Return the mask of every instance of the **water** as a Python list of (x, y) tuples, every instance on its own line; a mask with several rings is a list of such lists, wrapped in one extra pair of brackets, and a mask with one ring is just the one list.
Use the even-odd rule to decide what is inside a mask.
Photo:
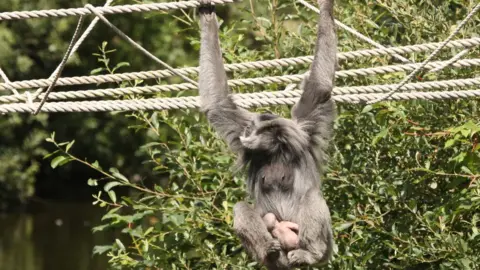
[(47, 204), (35, 205), (30, 213), (10, 214), (0, 214), (0, 270), (104, 270), (108, 268), (107, 260), (105, 256), (92, 255), (92, 250), (95, 245), (112, 243), (114, 239), (113, 233), (92, 233), (92, 227), (99, 224), (104, 209), (87, 204), (78, 204), (53, 203)]

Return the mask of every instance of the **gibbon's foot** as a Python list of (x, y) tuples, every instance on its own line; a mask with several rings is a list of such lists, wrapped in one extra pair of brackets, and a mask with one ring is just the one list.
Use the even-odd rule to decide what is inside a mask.
[(287, 256), (289, 263), (290, 266), (297, 266), (310, 265), (315, 263), (316, 261), (311, 252), (304, 250), (300, 249), (296, 249), (289, 252), (288, 252)]

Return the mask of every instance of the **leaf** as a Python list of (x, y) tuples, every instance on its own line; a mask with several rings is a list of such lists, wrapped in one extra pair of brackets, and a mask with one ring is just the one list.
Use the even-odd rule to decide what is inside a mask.
[(112, 174), (116, 179), (121, 180), (125, 183), (129, 183), (129, 180), (123, 175), (117, 171), (113, 171), (115, 172), (112, 172)]
[(117, 238), (116, 240), (115, 238), (115, 241), (119, 248), (123, 251), (125, 251), (125, 247), (121, 241)]
[(108, 251), (112, 250), (112, 246), (108, 245), (104, 245), (102, 246), (96, 245), (95, 247), (94, 245), (93, 252), (95, 254), (100, 255)]
[(88, 185), (91, 186), (98, 186), (98, 184), (97, 180), (93, 179), (89, 179), (87, 182)]
[(66, 159), (68, 163), (68, 158), (64, 156), (58, 156), (52, 160), (51, 163), (51, 167), (54, 168), (55, 168), (61, 164), (65, 164), (63, 163)]
[(389, 129), (387, 126), (386, 128), (384, 128), (374, 137), (372, 141), (372, 145), (376, 145), (378, 141), (385, 137), (388, 133)]
[(361, 113), (363, 114), (369, 112), (373, 109), (373, 106), (371, 105), (366, 105), (363, 109)]
[(112, 188), (116, 186), (123, 185), (122, 183), (115, 181), (110, 181), (112, 182), (107, 182), (109, 183), (105, 184), (104, 189), (106, 192), (109, 192)]
[(116, 195), (114, 191), (108, 191), (108, 193), (107, 193), (113, 203), (116, 203), (117, 199)]
[(101, 67), (99, 68), (94, 69), (89, 73), (92, 75), (98, 74), (99, 73), (103, 71), (105, 69)]
[(102, 170), (100, 164), (99, 166), (99, 162), (97, 160), (91, 164), (93, 168), (97, 169), (98, 170)]
[(346, 229), (347, 229), (353, 225), (353, 222), (346, 222), (348, 223), (344, 223), (340, 225), (337, 227), (336, 228), (337, 231), (342, 231)]
[(66, 151), (68, 154), (68, 152), (75, 142), (75, 140), (71, 141), (66, 147)]
[(446, 141), (444, 147), (445, 149), (450, 147), (454, 145), (456, 141), (455, 139), (450, 139)]

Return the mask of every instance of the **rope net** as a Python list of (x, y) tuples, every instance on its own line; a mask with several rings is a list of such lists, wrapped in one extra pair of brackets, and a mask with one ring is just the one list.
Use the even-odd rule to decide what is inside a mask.
[[(0, 12), (0, 20), (17, 20), (46, 17), (80, 16), (79, 23), (80, 27), (84, 15), (93, 14), (95, 17), (82, 35), (76, 40), (76, 32), (64, 59), (68, 59), (80, 46), (100, 20), (111, 28), (121, 37), (152, 60), (164, 66), (167, 69), (104, 75), (69, 77), (60, 77), (66, 60), (62, 62), (49, 78), (23, 81), (10, 81), (4, 71), (0, 68), (0, 77), (3, 81), (0, 85), (0, 114), (14, 113), (61, 112), (94, 112), (185, 109), (199, 107), (198, 96), (161, 98), (155, 97), (158, 93), (167, 92), (197, 90), (197, 83), (189, 77), (198, 75), (198, 67), (173, 68), (150, 53), (109, 22), (103, 15), (134, 12), (163, 11), (198, 7), (199, 1), (185, 1), (165, 3), (110, 6), (112, 0), (108, 0), (103, 7), (94, 7), (88, 4), (83, 8), (32, 11)], [(376, 48), (338, 53), (339, 62), (371, 57), (390, 56), (402, 63), (400, 64), (336, 71), (337, 82), (347, 78), (375, 76), (385, 74), (406, 74), (401, 82), (393, 84), (358, 86), (339, 86), (333, 89), (333, 98), (336, 102), (347, 103), (364, 103), (368, 104), (385, 100), (407, 100), (422, 99), (426, 100), (472, 98), (480, 97), (480, 77), (409, 83), (418, 71), (423, 70), (425, 74), (437, 73), (447, 69), (479, 68), (480, 58), (465, 58), (471, 50), (480, 44), (480, 37), (452, 40), (453, 37), (480, 8), (478, 4), (444, 42), (439, 42), (387, 48), (340, 22), (336, 21), (337, 26), (375, 47)], [(261, 86), (287, 87), (285, 91), (268, 91), (233, 95), (234, 101), (240, 106), (246, 108), (277, 105), (294, 105), (302, 93), (296, 88), (305, 75), (301, 74), (234, 79), (228, 81), (230, 88)], [(229, 64), (224, 65), (227, 71), (244, 72), (261, 69), (276, 69), (294, 66), (307, 66), (312, 62), (313, 56), (298, 57)], [(161, 79), (176, 76), (184, 79), (187, 83), (150, 85), (145, 86), (79, 90), (75, 91), (43, 91), (55, 87), (109, 83), (117, 83), (125, 81)], [(461, 51), (448, 59), (439, 61), (430, 61), (438, 52), (447, 49), (460, 49)], [(408, 59), (408, 54), (419, 54), (434, 51), (421, 63), (416, 63)], [(296, 1), (313, 11), (318, 12), (316, 8), (303, 0)], [(236, 0), (214, 0), (215, 4), (231, 3)]]

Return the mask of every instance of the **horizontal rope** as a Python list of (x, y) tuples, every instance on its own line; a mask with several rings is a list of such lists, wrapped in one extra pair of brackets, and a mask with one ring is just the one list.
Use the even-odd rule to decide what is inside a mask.
[[(139, 12), (162, 11), (193, 8), (197, 7), (200, 5), (199, 1), (193, 0), (191, 1), (185, 1), (162, 3), (136, 4), (128, 5), (122, 5), (105, 7), (105, 6), (100, 7), (95, 7), (95, 9), (102, 14), (117, 14)], [(75, 16), (87, 15), (92, 14), (92, 11), (87, 8), (71, 8), (67, 9), (36, 10), (32, 11), (24, 11), (4, 12), (0, 13), (0, 21), (36, 18), (58, 17)], [(235, 2), (237, 0), (212, 0), (212, 4), (223, 4)]]
[[(174, 74), (167, 70), (158, 70), (154, 71), (137, 72), (116, 74), (60, 78), (55, 85), (60, 86), (104, 83), (125, 81), (130, 80), (140, 80), (162, 78), (173, 76)], [(313, 61), (313, 56), (302, 56), (304, 57), (287, 58), (230, 64), (225, 65), (226, 71), (239, 71), (268, 68), (282, 67), (286, 67), (294, 65), (304, 65), (309, 64)], [(365, 57), (387, 55), (393, 53), (406, 53), (421, 52), (436, 49), (440, 43), (427, 43), (393, 48), (381, 49), (363, 50), (341, 53), (337, 54), (340, 60), (353, 59), (360, 57)], [(29, 80), (5, 83), (0, 83), (0, 91), (5, 90), (47, 87), (51, 84), (52, 79), (37, 79), (35, 80)], [(472, 38), (453, 41), (446, 46), (450, 48), (469, 47), (480, 45), (480, 38)], [(175, 70), (186, 75), (193, 75), (198, 74), (198, 67), (188, 67)], [(346, 73), (346, 76), (356, 76)], [(395, 66), (400, 67), (403, 65), (396, 65)], [(368, 70), (371, 68), (362, 70)]]
[[(194, 108), (199, 108), (199, 97), (181, 97), (179, 98), (162, 98), (131, 100), (95, 101), (69, 102), (56, 102), (46, 103), (42, 108), (42, 112), (96, 112), (119, 111), (159, 110), (164, 110)], [(388, 100), (407, 100), (424, 99), (428, 100), (445, 99), (465, 98), (480, 97), (480, 90), (467, 90), (465, 91), (452, 91), (396, 93), (389, 97)], [(234, 102), (245, 108), (272, 105), (293, 105), (298, 101), (299, 97), (275, 98), (253, 98), (257, 94), (264, 94), (262, 93), (251, 93), (248, 98), (244, 99), (238, 96), (247, 94), (240, 94), (234, 95)], [(336, 102), (347, 103), (361, 103), (376, 99), (383, 94), (357, 94), (355, 95), (341, 95), (332, 97)], [(29, 113), (37, 107), (38, 103), (25, 104), (24, 102), (17, 104), (6, 104), (0, 105), (0, 113), (6, 114), (16, 112)]]
[[(401, 92), (425, 90), (438, 89), (455, 88), (453, 87), (462, 88), (476, 86), (480, 86), (480, 78), (471, 78), (469, 79), (460, 79), (450, 80), (436, 81), (415, 83), (411, 83), (405, 84), (402, 88)], [(334, 95), (357, 94), (383, 93), (388, 92), (398, 87), (398, 84), (388, 84), (386, 85), (380, 85), (358, 86), (334, 88), (333, 93)]]
[[(50, 94), (49, 100), (79, 99), (101, 97), (111, 97), (120, 95), (137, 94), (146, 94), (160, 92), (194, 90), (198, 87), (189, 83), (180, 83), (182, 84), (159, 85), (135, 87), (115, 88), (84, 90), (74, 91), (54, 92)], [(283, 84), (300, 83), (305, 74), (298, 74), (296, 75), (289, 75), (242, 79), (230, 80), (228, 82), (229, 86), (246, 86), (272, 84)], [(373, 75), (414, 70), (419, 64), (411, 64), (387, 66), (375, 68), (369, 68), (353, 70), (338, 71), (335, 76), (339, 77), (360, 76)], [(334, 89), (334, 93), (339, 90), (344, 94), (360, 93), (383, 92), (388, 88), (390, 92), (396, 84), (387, 86), (366, 86), (338, 88)], [(24, 102), (27, 98), (25, 94), (17, 95), (0, 96), (0, 103)], [(456, 67), (463, 67), (480, 66), (480, 59), (464, 59), (452, 64)], [(461, 79), (459, 80), (450, 80), (450, 87), (455, 86), (460, 87), (473, 85), (471, 79)], [(440, 65), (447, 61), (431, 62), (427, 67), (435, 67)], [(444, 82), (430, 82), (431, 85), (439, 85), (439, 87), (447, 87)], [(414, 89), (406, 88), (406, 90), (421, 90), (420, 86), (408, 86)], [(38, 97), (43, 99), (43, 94)], [(477, 83), (478, 79), (472, 79)]]

